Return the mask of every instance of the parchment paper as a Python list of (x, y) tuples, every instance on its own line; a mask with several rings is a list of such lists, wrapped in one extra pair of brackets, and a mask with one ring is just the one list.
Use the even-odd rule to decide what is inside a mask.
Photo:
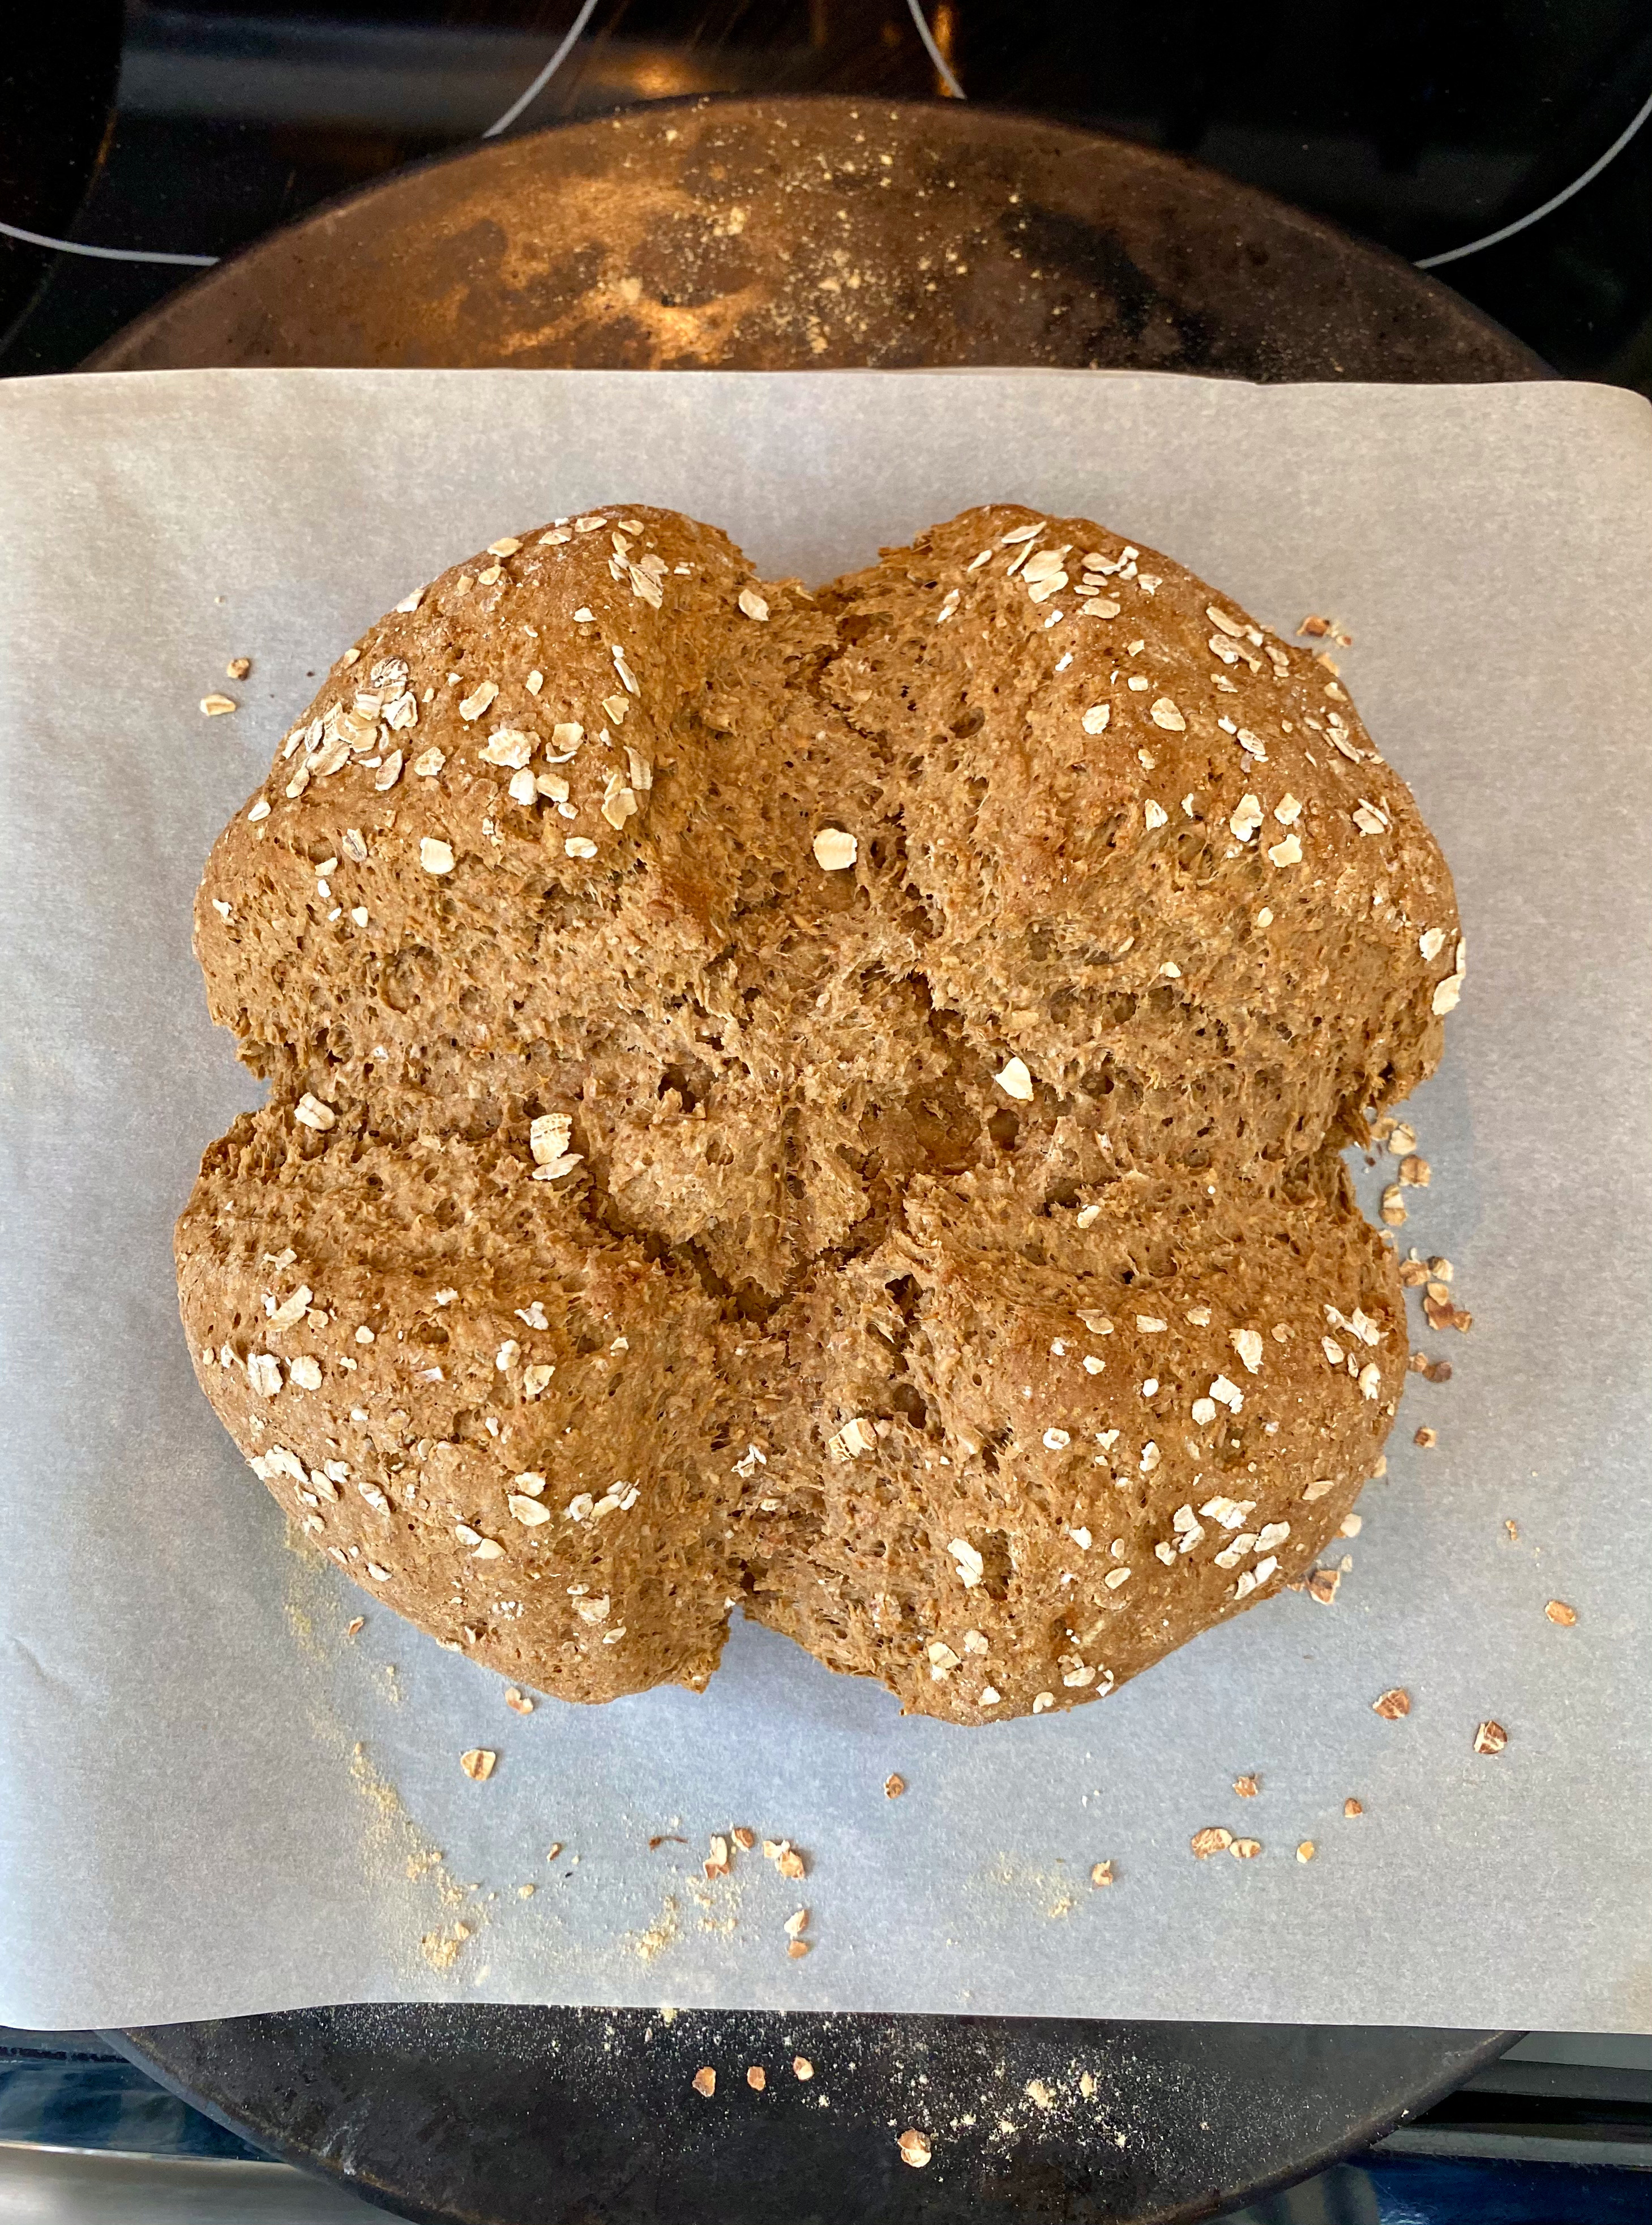
[[(0, 387), (0, 755), (6, 1000), (0, 1381), (6, 1535), (0, 1556), (0, 2017), (22, 2025), (117, 2025), (345, 2000), (432, 1997), (1643, 2029), (1652, 2020), (1652, 1784), (1647, 1760), (1649, 1275), (1652, 413), (1628, 393), (1577, 386), (1290, 388), (1074, 373), (732, 375), (289, 372), (73, 377)], [(1087, 514), (1180, 556), (1286, 631), (1315, 611), (1345, 625), (1345, 679), (1442, 840), (1460, 887), (1472, 961), (1444, 1069), (1411, 1109), (1434, 1177), (1400, 1240), (1452, 1257), (1472, 1333), (1423, 1336), (1455, 1379), (1411, 1386), (1335, 1605), (1283, 1595), (1083, 1712), (968, 1731), (902, 1718), (881, 1689), (835, 1677), (779, 1638), (738, 1626), (711, 1689), (512, 1715), (493, 1677), (438, 1649), (294, 1546), (195, 1389), (176, 1315), (168, 1239), (201, 1149), (257, 1091), (209, 1026), (188, 944), (190, 900), (208, 846), (331, 656), (412, 585), (502, 532), (606, 500), (680, 504), (730, 527), (763, 571), (820, 579), (969, 503), (997, 498)], [(794, 1886), (755, 1850), (711, 1885), (699, 1873), (709, 1835), (738, 1822), (806, 1849), (812, 1873)], [(1189, 1835), (1215, 1822), (1262, 1841), (1258, 1859), (1194, 1861)], [(788, 1960), (783, 1920), (807, 1904), (814, 1952)], [(1370, 1702), (1396, 1683), (1413, 1693), (1408, 1721), (1379, 1720)], [(501, 1754), (486, 1784), (459, 1771), (472, 1746)], [(1506, 1753), (1472, 1751), (1485, 1717), (1507, 1726)], [(242, 708), (207, 720), (197, 700), (223, 686)]]

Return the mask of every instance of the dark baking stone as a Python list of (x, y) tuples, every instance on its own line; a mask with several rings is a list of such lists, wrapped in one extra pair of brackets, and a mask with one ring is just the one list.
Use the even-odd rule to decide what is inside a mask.
[(314, 212), (172, 295), (92, 358), (88, 369), (150, 369), (221, 365), (810, 368), (998, 364), (1127, 366), (1280, 380), (1493, 381), (1545, 376), (1541, 360), (1456, 294), (1385, 251), (1211, 171), (1137, 145), (1048, 122), (950, 102), (906, 104), (820, 97), (660, 103), (488, 145), (413, 168)]
[[(114, 101), (121, 52), (121, 0), (81, 0), (76, 7), (21, 6), (5, 10), (0, 48), (0, 220), (49, 237), (60, 238), (73, 221), (96, 170)], [(0, 236), (0, 348), (26, 312), (58, 259), (53, 252)]]
[[(1540, 359), (1446, 287), (1264, 194), (1140, 146), (972, 106), (824, 98), (657, 104), (434, 161), (312, 213), (169, 298), (91, 359), (90, 369), (278, 365), (782, 368), (990, 363), (1150, 368), (1254, 378), (1478, 382), (1547, 377)], [(1199, 2217), (1321, 2167), (1451, 2091), (1516, 2035), (1395, 2029), (684, 2012), (668, 2026), (657, 2013), (458, 2005), (345, 2006), (110, 2034), (124, 2053), (237, 2133), (412, 2217), (491, 2225), (783, 2225), (788, 2219), (1168, 2222)], [(901, 2162), (896, 2139), (908, 2126), (930, 2134), (934, 2159), (921, 2171)], [(719, 2074), (709, 2102), (689, 2085), (702, 2063)], [(1037, 2078), (1059, 2097), (1046, 2113), (1023, 2090)], [(1086, 2066), (1098, 2082), (1093, 2103), (1073, 2094)], [(788, 2069), (796, 2052), (817, 2066), (806, 2086)], [(744, 2083), (754, 2062), (769, 2076), (761, 2095)]]
[[(705, 2012), (577, 2011), (459, 2004), (343, 2006), (108, 2034), (130, 2057), (237, 2133), (414, 2219), (495, 2225), (774, 2225), (820, 2217), (832, 2225), (1088, 2220), (1160, 2225), (1198, 2218), (1326, 2165), (1440, 2098), (1510, 2044), (1517, 2034), (1418, 2030)], [(909, 2127), (928, 2134), (934, 2159), (923, 2169), (902, 2162), (896, 2139)], [(717, 2070), (716, 2094), (702, 2099), (690, 2082), (704, 2063)], [(1025, 2091), (1041, 2080), (1054, 2102), (1041, 2109)], [(798, 2053), (815, 2065), (807, 2084), (789, 2067)], [(1093, 2101), (1077, 2091), (1086, 2068), (1098, 2082)], [(765, 2068), (765, 2091), (747, 2086), (751, 2064)]]

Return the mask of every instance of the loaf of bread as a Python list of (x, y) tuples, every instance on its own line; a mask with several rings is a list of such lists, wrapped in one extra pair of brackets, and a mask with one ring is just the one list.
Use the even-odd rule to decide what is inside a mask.
[(270, 1096), (209, 1150), (176, 1238), (181, 1309), (202, 1385), (237, 1443), (286, 1509), (347, 1574), (408, 1619), (520, 1683), (582, 1701), (710, 1677), (737, 1606), (843, 1671), (880, 1677), (910, 1710), (979, 1723), (1098, 1697), (1200, 1632), (1302, 1576), (1373, 1471), (1402, 1387), (1408, 1343), (1393, 1250), (1358, 1212), (1339, 1151), (1434, 1067), (1465, 965), (1451, 881), (1437, 846), (1331, 672), (1174, 562), (1090, 523), (999, 504), (970, 511), (825, 589), (759, 580), (725, 535), (672, 512), (622, 504), (501, 541), (402, 602), (341, 658), (207, 861), (194, 930), (212, 1009)]

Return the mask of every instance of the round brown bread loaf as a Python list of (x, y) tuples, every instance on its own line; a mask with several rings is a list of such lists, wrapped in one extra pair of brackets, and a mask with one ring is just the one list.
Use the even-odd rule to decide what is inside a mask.
[(203, 1387), (260, 1476), (342, 1568), (405, 1615), (519, 1681), (572, 1699), (706, 1681), (736, 1606), (922, 1712), (979, 1722), (1095, 1697), (1308, 1567), (1372, 1471), (1402, 1385), (1407, 1339), (1393, 1254), (1358, 1212), (1338, 1151), (1434, 1066), (1464, 966), (1450, 876), (1414, 804), (1327, 670), (1175, 564), (1093, 525), (1000, 505), (969, 512), (818, 593), (758, 580), (725, 535), (673, 513), (623, 505), (500, 542), (408, 599), (344, 656), (208, 860), (195, 927), (211, 1005), (272, 1094), (209, 1151), (176, 1238), (182, 1310)]

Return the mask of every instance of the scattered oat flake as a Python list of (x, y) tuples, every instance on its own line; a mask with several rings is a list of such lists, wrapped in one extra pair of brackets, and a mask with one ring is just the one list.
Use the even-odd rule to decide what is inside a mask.
[(535, 1702), (515, 1686), (507, 1689), (504, 1696), (505, 1704), (515, 1713), (525, 1716), (534, 1712)]
[(892, 1799), (901, 1797), (907, 1789), (906, 1781), (900, 1774), (892, 1772), (884, 1780), (883, 1789), (886, 1797)]
[(502, 726), (496, 729), (478, 753), (483, 761), (503, 769), (519, 770), (526, 767), (533, 753), (535, 738), (521, 729)]
[(1113, 1863), (1110, 1860), (1095, 1862), (1091, 1868), (1090, 1880), (1093, 1887), (1102, 1888), (1112, 1886), (1116, 1881)]
[(1351, 1819), (1362, 1816), (1364, 1812), (1363, 1803), (1357, 1798), (1351, 1796), (1345, 1800), (1343, 1813), (1345, 1816)]
[(1551, 1599), (1545, 1605), (1545, 1614), (1553, 1624), (1569, 1627), (1574, 1626), (1578, 1620), (1576, 1610), (1567, 1603), (1556, 1599)]
[(1372, 1704), (1372, 1710), (1384, 1720), (1396, 1721), (1408, 1716), (1412, 1709), (1409, 1693), (1404, 1688), (1392, 1688), (1381, 1694)]
[(1254, 1838), (1244, 1837), (1236, 1837), (1232, 1841), (1229, 1850), (1236, 1860), (1250, 1860), (1260, 1854), (1263, 1850), (1261, 1842)]
[(875, 1450), (877, 1442), (875, 1432), (863, 1417), (855, 1417), (826, 1440), (826, 1449), (834, 1460), (852, 1460), (862, 1453)]
[(908, 2129), (900, 2135), (897, 2144), (902, 2160), (915, 2168), (923, 2167), (931, 2161), (932, 2151), (930, 2140), (925, 2133), (916, 2129)]
[(530, 1121), (529, 1133), (530, 1152), (536, 1164), (548, 1164), (567, 1153), (571, 1139), (572, 1115), (554, 1112), (535, 1116)]
[(1297, 1845), (1296, 1856), (1299, 1862), (1306, 1863), (1313, 1861), (1317, 1852), (1316, 1843), (1311, 1840), (1306, 1840)]
[(749, 2066), (745, 2075), (747, 2085), (754, 2090), (761, 2092), (765, 2089), (767, 2082), (766, 2071), (761, 2064)]
[(1261, 1366), (1263, 1352), (1263, 1340), (1259, 1333), (1253, 1328), (1242, 1328), (1232, 1332), (1231, 1343), (1248, 1372), (1256, 1372)]
[(814, 2067), (809, 2059), (800, 2055), (793, 2058), (792, 2067), (794, 2076), (800, 2082), (806, 2082), (814, 2076)]
[(803, 1938), (794, 1938), (788, 1943), (787, 1953), (790, 1959), (802, 1959), (811, 1952), (811, 1943)]
[(1233, 1835), (1223, 1826), (1204, 1827), (1193, 1834), (1190, 1842), (1192, 1850), (1196, 1858), (1202, 1860), (1231, 1848), (1234, 1842)]
[(485, 1781), (492, 1773), (497, 1764), (497, 1755), (494, 1751), (478, 1748), (468, 1750), (460, 1755), (460, 1765), (466, 1776), (476, 1781)]
[(1478, 1754), (1491, 1755), (1502, 1753), (1507, 1746), (1509, 1734), (1504, 1727), (1494, 1720), (1486, 1720), (1478, 1726), (1473, 1737), (1473, 1751)]
[(715, 2093), (716, 2082), (716, 2071), (712, 2066), (703, 2066), (696, 2073), (692, 2082), (693, 2090), (704, 2097), (710, 2097)]
[(1242, 1797), (1254, 1797), (1258, 1795), (1260, 1788), (1260, 1779), (1253, 1775), (1244, 1775), (1235, 1779), (1232, 1787), (1235, 1794)]
[(251, 660), (245, 656), (237, 656), (231, 659), (226, 666), (226, 676), (232, 681), (239, 681), (246, 679), (251, 671)]
[(1427, 1449), (1434, 1448), (1439, 1443), (1438, 1432), (1431, 1427), (1422, 1426), (1416, 1430), (1414, 1436), (1414, 1442), (1420, 1448)]
[(834, 827), (825, 827), (813, 836), (812, 846), (816, 861), (826, 872), (845, 871), (856, 863), (858, 856), (858, 839), (853, 834)]
[(208, 717), (220, 716), (235, 711), (239, 707), (235, 700), (222, 694), (214, 692), (202, 698), (199, 704), (200, 711)]

